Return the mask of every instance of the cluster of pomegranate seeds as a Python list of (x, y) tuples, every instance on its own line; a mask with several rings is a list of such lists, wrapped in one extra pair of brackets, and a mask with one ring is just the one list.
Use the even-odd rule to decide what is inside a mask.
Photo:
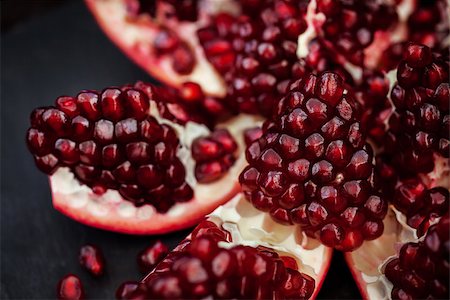
[(389, 81), (385, 73), (380, 71), (372, 71), (366, 70), (363, 74), (361, 82), (355, 87), (355, 95), (363, 110), (363, 114), (361, 121), (366, 129), (368, 137), (374, 142), (379, 145), (382, 145), (387, 129), (387, 124), (392, 110), (392, 106), (388, 97), (390, 86)]
[(449, 299), (450, 295), (449, 281), (450, 267), (449, 259), (450, 251), (449, 234), (450, 220), (447, 214), (437, 224), (430, 227), (424, 239), (416, 243), (408, 243), (402, 246), (398, 256), (386, 264), (384, 272), (386, 276), (393, 284), (391, 295), (393, 299)]
[(179, 89), (175, 89), (167, 87), (157, 87), (150, 84), (139, 81), (133, 86), (147, 93), (149, 98), (157, 102), (158, 110), (164, 118), (183, 125), (190, 121), (203, 124), (212, 127), (217, 123), (229, 117), (232, 110), (223, 99), (216, 97), (209, 96), (204, 94), (202, 89), (199, 84), (192, 82), (185, 82)]
[(72, 274), (68, 274), (62, 278), (59, 282), (57, 286), (57, 299), (62, 300), (80, 300), (85, 298), (85, 294), (83, 286), (80, 280), (77, 276)]
[(261, 247), (256, 248), (239, 245), (222, 249), (217, 242), (225, 242), (223, 231), (212, 222), (204, 221), (208, 224), (200, 224), (200, 229), (193, 235), (191, 240), (187, 240), (173, 252), (168, 255), (142, 283), (128, 282), (121, 285), (116, 293), (118, 299), (135, 299), (139, 298), (154, 299), (202, 299), (206, 298), (223, 299), (308, 299), (313, 293), (315, 284), (313, 279), (297, 270), (297, 264), (294, 259), (287, 257), (281, 257), (275, 252), (267, 248)]
[(27, 133), (27, 143), (39, 169), (50, 175), (54, 173), (58, 167), (68, 167), (80, 182), (89, 186), (95, 192), (101, 194), (107, 189), (118, 190), (121, 196), (137, 205), (150, 204), (160, 212), (166, 212), (174, 203), (191, 200), (193, 193), (192, 189), (185, 181), (185, 168), (176, 155), (179, 142), (175, 129), (166, 124), (161, 124), (149, 114), (150, 101), (146, 94), (139, 89), (126, 87), (122, 89), (112, 87), (104, 90), (100, 93), (93, 91), (83, 91), (75, 97), (62, 96), (57, 99), (55, 106), (35, 109), (31, 115), (31, 127)]
[(105, 265), (105, 260), (101, 249), (96, 246), (91, 244), (87, 244), (80, 248), (79, 261), (82, 267), (86, 269), (90, 273), (95, 276), (100, 276), (104, 273)]
[(425, 173), (431, 172), (434, 167), (434, 154), (438, 153), (444, 157), (449, 158), (450, 121), (449, 108), (450, 103), (449, 64), (449, 58), (432, 53), (431, 49), (423, 45), (410, 43), (404, 53), (404, 60), (399, 64), (397, 72), (397, 82), (391, 93), (391, 98), (395, 107), (395, 111), (390, 118), (385, 151), (394, 157), (393, 161), (399, 165), (398, 169), (410, 174)]
[(194, 174), (199, 183), (207, 183), (215, 181), (222, 177), (234, 163), (236, 159), (235, 154), (238, 147), (236, 142), (227, 129), (216, 129), (208, 136), (195, 138), (191, 146), (192, 156), (196, 163)]
[(357, 108), (357, 103), (345, 88), (342, 80), (336, 73), (326, 72), (318, 76), (310, 75), (291, 84), (290, 91), (280, 102), (278, 109), (278, 118), (274, 121), (267, 121), (263, 127), (264, 131), (263, 136), (248, 147), (246, 155), (249, 164), (240, 175), (240, 181), (246, 198), (258, 209), (268, 212), (275, 221), (284, 224), (300, 224), (307, 234), (320, 239), (325, 245), (346, 251), (352, 250), (360, 246), (363, 240), (369, 240), (379, 237), (383, 231), (383, 219), (387, 211), (387, 202), (376, 193), (374, 186), (374, 169), (372, 147), (366, 143), (364, 133), (359, 122), (360, 114)]
[(449, 191), (443, 187), (435, 187), (428, 190), (425, 186), (419, 179), (409, 179), (404, 181), (399, 185), (397, 186), (393, 200), (396, 208), (406, 215), (408, 225), (416, 229), (418, 236), (422, 236), (428, 229), (430, 225), (440, 217), (446, 214), (449, 210)]
[(394, 5), (389, 5), (379, 1), (372, 0), (368, 1), (349, 0), (317, 0), (317, 12), (323, 13), (326, 17), (325, 23), (321, 27), (322, 34), (327, 43), (354, 64), (358, 65), (362, 65), (364, 61), (364, 49), (370, 45), (373, 41), (375, 32), (379, 30), (387, 30), (397, 22), (397, 16)]
[[(448, 3), (444, 0), (436, 0), (432, 1), (426, 0), (415, 1), (416, 7), (407, 20), (408, 32), (407, 40), (414, 43), (423, 44), (437, 51), (447, 49), (444, 41), (449, 34), (448, 17)], [(389, 46), (389, 48), (382, 54), (381, 65), (381, 69), (388, 71), (396, 68), (398, 64), (403, 58), (403, 53), (408, 44), (407, 42), (396, 42)]]
[(159, 240), (156, 241), (149, 246), (144, 249), (138, 254), (137, 258), (137, 262), (139, 269), (142, 273), (148, 273), (153, 270), (153, 269), (167, 254), (169, 250), (166, 245)]
[(297, 53), (297, 40), (299, 35), (306, 30), (307, 25), (304, 19), (307, 1), (298, 1), (277, 0), (273, 1), (241, 1), (243, 12), (239, 16), (235, 17), (225, 13), (221, 13), (213, 17), (211, 24), (198, 30), (197, 34), (206, 56), (211, 63), (224, 78), (227, 86), (227, 99), (235, 104), (239, 111), (249, 113), (259, 113), (266, 116), (270, 116), (279, 94), (283, 93), (290, 79), (298, 77)]

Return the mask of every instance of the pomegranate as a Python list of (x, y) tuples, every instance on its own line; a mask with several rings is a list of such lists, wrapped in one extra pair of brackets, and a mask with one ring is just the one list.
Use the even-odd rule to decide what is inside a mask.
[(328, 268), (333, 248), (345, 252), (347, 262), (364, 298), (444, 298), (449, 296), (448, 275), (450, 99), (447, 2), (443, 1), (400, 0), (396, 1), (308, 0), (158, 0), (154, 1), (132, 0), (102, 1), (85, 0), (104, 32), (134, 61), (155, 77), (172, 87), (156, 87), (142, 82), (101, 91), (83, 91), (75, 97), (59, 96), (54, 106), (38, 108), (31, 114), (31, 127), (27, 133), (27, 143), (39, 169), (49, 175), (55, 208), (83, 223), (101, 228), (132, 234), (164, 233), (194, 225), (219, 205), (176, 249), (162, 259), (168, 249), (157, 243), (139, 254), (138, 262), (142, 271), (150, 273), (140, 282), (127, 281), (115, 292), (118, 299), (172, 298), (315, 298)]
[[(220, 204), (226, 202), (238, 192), (237, 177), (244, 164), (244, 129), (259, 123), (257, 117), (243, 116), (236, 117), (216, 126), (213, 132), (204, 125), (188, 120), (183, 121), (173, 115), (172, 122), (162, 116), (170, 104), (165, 98), (174, 92), (139, 82), (135, 85), (106, 88), (102, 92), (82, 91), (75, 97), (64, 96), (57, 98), (55, 106), (36, 108), (31, 115), (31, 127), (27, 133), (27, 143), (39, 169), (50, 176), (54, 208), (76, 220), (95, 227), (132, 234), (146, 234), (167, 232), (191, 226)], [(218, 149), (216, 153), (211, 153), (211, 148), (203, 145), (205, 141), (210, 141)]]
[(319, 290), (329, 265), (332, 249), (322, 245), (304, 235), (295, 234), (299, 229), (294, 226), (285, 226), (278, 224), (255, 209), (245, 200), (242, 194), (238, 194), (234, 199), (219, 208), (197, 226), (194, 231), (158, 264), (155, 269), (140, 282), (124, 282), (116, 292), (117, 299), (149, 298), (153, 299), (170, 298), (198, 298), (211, 297), (215, 298), (258, 299), (280, 298), (285, 299), (305, 299), (314, 298)]
[(61, 300), (79, 300), (85, 298), (85, 294), (83, 286), (80, 280), (77, 276), (72, 274), (68, 274), (61, 279), (58, 283), (57, 288), (57, 298)]

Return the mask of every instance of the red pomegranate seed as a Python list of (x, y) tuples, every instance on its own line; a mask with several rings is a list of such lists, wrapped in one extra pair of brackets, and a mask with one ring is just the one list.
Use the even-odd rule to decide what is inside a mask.
[(142, 273), (147, 273), (151, 272), (154, 268), (167, 254), (169, 250), (165, 244), (158, 240), (147, 247), (138, 254), (137, 258), (137, 262), (139, 269)]
[(104, 272), (105, 265), (105, 261), (101, 249), (91, 244), (83, 245), (80, 250), (79, 261), (82, 266), (90, 273), (95, 276), (101, 276)]
[(57, 286), (57, 298), (61, 300), (75, 300), (84, 299), (85, 295), (83, 286), (80, 280), (77, 276), (72, 274), (68, 274), (62, 278), (59, 282)]

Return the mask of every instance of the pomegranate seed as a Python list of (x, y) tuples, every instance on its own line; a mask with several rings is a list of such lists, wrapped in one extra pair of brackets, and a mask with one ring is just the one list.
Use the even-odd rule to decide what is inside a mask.
[(90, 273), (95, 276), (101, 276), (104, 272), (105, 265), (105, 261), (101, 249), (96, 246), (89, 244), (83, 246), (80, 250), (79, 261), (82, 266)]
[(57, 298), (61, 300), (73, 300), (84, 299), (85, 296), (84, 289), (80, 280), (77, 276), (72, 274), (69, 274), (65, 276), (59, 281), (57, 288)]
[(142, 274), (143, 273), (147, 273), (151, 272), (158, 263), (167, 255), (168, 251), (167, 246), (158, 240), (147, 247), (138, 254), (137, 259), (137, 263)]

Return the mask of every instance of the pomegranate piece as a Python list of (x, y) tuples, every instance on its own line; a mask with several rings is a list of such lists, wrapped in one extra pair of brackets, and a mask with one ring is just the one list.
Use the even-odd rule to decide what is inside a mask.
[(431, 172), (434, 167), (433, 156), (434, 152), (448, 159), (448, 146), (450, 138), (450, 133), (446, 125), (450, 119), (449, 112), (450, 101), (448, 95), (449, 85), (448, 72), (449, 58), (431, 53), (431, 49), (423, 45), (410, 43), (404, 51), (405, 59), (400, 63), (397, 73), (397, 84), (392, 88), (391, 96), (395, 109), (389, 121), (389, 131), (386, 140), (386, 150), (388, 154), (394, 157), (392, 161), (398, 165), (398, 169), (411, 174)]
[(291, 66), (296, 62), (297, 40), (299, 35), (305, 31), (307, 26), (305, 20), (306, 4), (301, 1), (297, 3), (284, 1), (262, 1), (256, 5), (252, 5), (246, 2), (242, 3), (243, 9), (242, 14), (236, 17), (225, 13), (221, 13), (213, 17), (211, 24), (199, 29), (197, 34), (207, 59), (225, 79), (228, 92), (227, 96), (241, 112), (261, 114), (265, 116), (271, 116), (272, 108), (275, 104), (280, 93), (277, 89), (278, 85), (288, 82), (294, 76)]
[[(69, 167), (79, 181), (96, 190), (117, 189), (121, 196), (139, 206), (147, 203), (152, 205), (159, 211), (166, 211), (176, 202), (189, 201), (193, 195), (191, 187), (185, 184), (184, 177), (185, 171), (183, 165), (175, 155), (179, 143), (173, 128), (168, 125), (162, 125), (154, 118), (148, 114), (150, 100), (141, 89), (125, 87), (121, 90), (116, 88), (107, 88), (101, 94), (93, 91), (80, 93), (76, 100), (70, 101), (70, 118), (64, 111), (54, 108), (48, 108), (39, 113), (35, 111), (32, 123), (39, 127), (29, 129), (27, 136), (28, 146), (42, 170), (51, 175), (59, 167)], [(72, 123), (77, 119), (83, 121), (77, 124), (93, 129), (89, 131), (80, 129), (71, 132), (68, 126), (72, 117)], [(167, 203), (159, 203), (158, 187), (172, 186), (165, 196)], [(66, 111), (69, 111), (67, 100), (63, 102), (61, 97), (55, 102)], [(185, 192), (176, 194), (177, 188), (183, 187)], [(177, 172), (170, 172), (171, 168), (166, 166), (176, 166)], [(50, 154), (56, 159), (46, 159)], [(78, 135), (80, 130), (87, 134)], [(165, 136), (159, 134), (165, 130)]]
[(376, 31), (385, 31), (397, 23), (398, 19), (397, 13), (394, 5), (383, 3), (376, 3), (372, 1), (345, 1), (341, 0), (335, 1), (323, 0), (319, 0), (317, 4), (317, 12), (321, 12), (325, 15), (326, 19), (320, 30), (321, 35), (325, 38), (327, 45), (335, 51), (344, 56), (347, 60), (356, 65), (364, 65), (364, 50), (373, 42)]
[(429, 298), (444, 299), (450, 297), (449, 276), (450, 269), (449, 258), (449, 247), (448, 249), (450, 221), (448, 215), (442, 217), (439, 223), (430, 227), (423, 241), (403, 245), (397, 257), (389, 261), (384, 268), (384, 272), (389, 281), (394, 285), (391, 293), (392, 299), (401, 298), (409, 298), (413, 299), (424, 298)]
[(84, 289), (82, 284), (80, 280), (77, 276), (72, 274), (68, 274), (61, 279), (58, 283), (57, 288), (57, 298), (61, 300), (75, 300), (84, 299), (85, 295)]
[(387, 203), (377, 192), (373, 178), (374, 167), (372, 149), (365, 141), (365, 134), (360, 127), (358, 105), (344, 85), (342, 79), (337, 74), (326, 72), (318, 76), (312, 75), (291, 85), (291, 91), (281, 99), (278, 109), (278, 118), (273, 121), (267, 121), (263, 127), (263, 136), (249, 146), (246, 154), (249, 164), (240, 175), (240, 181), (246, 197), (255, 207), (268, 212), (274, 220), (282, 224), (300, 224), (307, 234), (321, 240), (325, 245), (348, 251), (358, 248), (364, 240), (372, 240), (381, 235), (382, 230), (372, 231), (363, 230), (371, 224), (375, 224), (382, 229), (382, 222), (387, 210)]
[(139, 269), (143, 273), (147, 273), (153, 270), (154, 267), (166, 256), (169, 251), (166, 245), (159, 240), (156, 241), (149, 246), (144, 249), (138, 254), (137, 258), (137, 262)]
[[(241, 116), (230, 119), (218, 126), (223, 128), (212, 132), (204, 125), (193, 121), (203, 119), (204, 115), (194, 111), (198, 101), (208, 99), (211, 109), (214, 105), (211, 97), (206, 97), (196, 84), (187, 85), (181, 94), (173, 88), (157, 87), (139, 81), (134, 85), (106, 88), (102, 92), (85, 91), (72, 98), (67, 96), (57, 98), (55, 107), (43, 107), (35, 109), (30, 117), (31, 125), (26, 135), (27, 145), (35, 160), (37, 167), (50, 176), (54, 208), (82, 223), (100, 228), (127, 233), (147, 234), (168, 232), (191, 226), (219, 205), (233, 197), (239, 190), (236, 176), (223, 176), (229, 172), (239, 172), (243, 160), (238, 157), (243, 154), (244, 143), (242, 132), (248, 127), (259, 123), (256, 117)], [(201, 136), (206, 136), (220, 147), (220, 156), (200, 160), (196, 169), (190, 152), (192, 141)], [(193, 173), (197, 174), (198, 181), (191, 179)], [(180, 212), (186, 212), (180, 220)], [(179, 211), (171, 215), (170, 210)], [(198, 188), (198, 182), (205, 183)], [(214, 185), (205, 184), (214, 181)]]
[(103, 275), (105, 267), (105, 260), (102, 252), (100, 248), (92, 244), (88, 244), (81, 247), (80, 251), (79, 258), (80, 265), (93, 275), (97, 277)]
[(219, 241), (224, 242), (217, 233), (221, 232), (227, 235), (222, 228), (209, 221), (204, 221), (197, 228), (197, 233), (177, 247), (174, 252), (170, 253), (141, 283), (129, 282), (122, 284), (116, 292), (116, 296), (120, 299), (129, 299), (139, 297), (152, 299), (171, 298), (205, 298), (203, 297), (246, 299), (253, 298), (270, 298), (274, 295), (281, 299), (310, 299), (315, 289), (315, 282), (313, 278), (299, 271), (295, 259), (291, 258), (290, 268), (285, 266), (286, 259), (282, 260), (277, 253), (268, 248), (237, 245), (231, 247), (223, 248), (218, 244)]
[(238, 147), (236, 142), (227, 129), (217, 129), (212, 132), (210, 136), (196, 138), (192, 144), (192, 156), (196, 163), (194, 174), (199, 183), (207, 183), (215, 181), (222, 177), (234, 163), (236, 159), (235, 153)]

